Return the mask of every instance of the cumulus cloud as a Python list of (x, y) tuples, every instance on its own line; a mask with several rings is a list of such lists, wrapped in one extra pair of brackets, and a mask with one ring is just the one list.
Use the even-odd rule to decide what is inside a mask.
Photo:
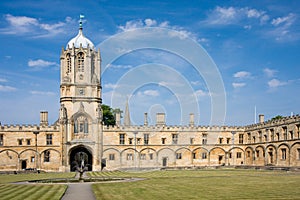
[(193, 93), (198, 97), (202, 97), (211, 95), (208, 93), (210, 92), (205, 92), (204, 90), (198, 89), (200, 90), (197, 90)]
[(286, 85), (287, 83), (288, 82), (284, 82), (277, 79), (273, 79), (269, 81), (268, 82), (268, 86), (271, 88), (276, 88), (280, 86)]
[(263, 23), (268, 20), (269, 20), (269, 16), (267, 15), (265, 11), (260, 11), (256, 9), (246, 7), (242, 8), (234, 7), (222, 7), (218, 6), (208, 14), (207, 18), (204, 22), (207, 24), (212, 25), (222, 25), (237, 24), (245, 20), (250, 19), (257, 19), (261, 22), (259, 23)]
[(247, 78), (251, 77), (251, 73), (246, 71), (239, 71), (241, 72), (237, 72), (232, 76), (235, 78)]
[(15, 89), (17, 88), (9, 86), (1, 85), (0, 86), (0, 92), (9, 92), (17, 90)]
[(38, 60), (29, 60), (28, 62), (28, 66), (34, 69), (39, 69), (51, 66), (55, 66), (59, 65), (55, 62), (51, 62), (40, 59), (36, 59)]
[(147, 96), (150, 97), (158, 97), (159, 95), (159, 91), (155, 90), (153, 90), (149, 89), (151, 90), (139, 91), (136, 96), (141, 97), (139, 98), (143, 98)]
[(157, 24), (156, 20), (150, 19), (145, 19), (144, 21), (146, 26), (150, 27), (151, 26), (156, 26)]
[(240, 88), (246, 86), (246, 83), (241, 83), (233, 82), (232, 85), (234, 88)]
[(270, 77), (270, 78), (275, 76), (275, 74), (279, 71), (268, 68), (264, 68), (266, 69), (263, 69), (264, 74), (268, 77)]
[(276, 37), (274, 38), (278, 41), (291, 41), (299, 39), (299, 35), (298, 32), (295, 32), (292, 27), (294, 25), (297, 18), (297, 17), (295, 14), (291, 13), (286, 16), (276, 18), (271, 21), (271, 25), (273, 25), (274, 29), (271, 30), (266, 32), (266, 35), (269, 36)]
[(59, 22), (51, 24), (46, 23), (42, 23), (40, 19), (35, 18), (26, 16), (15, 16), (10, 14), (6, 14), (5, 16), (5, 20), (8, 24), (7, 27), (3, 28), (0, 29), (0, 32), (4, 34), (9, 34), (18, 35), (29, 34), (34, 37), (45, 37), (57, 35), (57, 34), (66, 32), (65, 31), (65, 27), (72, 19), (69, 17), (66, 18), (64, 22)]
[[(166, 28), (171, 29), (177, 31), (175, 32), (171, 32), (169, 33), (171, 37), (178, 37), (181, 39), (191, 38), (195, 40), (197, 40), (196, 36), (192, 32), (188, 31), (181, 27), (177, 26), (171, 26), (168, 21), (165, 21), (158, 23), (156, 20), (148, 18), (144, 20), (134, 20), (128, 21), (124, 24), (126, 25), (120, 25), (119, 24), (118, 29), (122, 31), (127, 31), (139, 28), (146, 28), (153, 27)], [(207, 39), (203, 38), (201, 38), (202, 42), (207, 42)]]
[(56, 93), (47, 91), (30, 91), (30, 94), (37, 95), (49, 96), (53, 96), (57, 94)]
[(152, 96), (156, 97), (159, 96), (159, 92), (156, 90), (146, 90), (142, 93), (148, 96)]
[(272, 20), (271, 24), (275, 26), (280, 26), (278, 25), (284, 24), (288, 26), (290, 26), (294, 21), (296, 16), (294, 14), (290, 13), (289, 15), (283, 17), (279, 17), (275, 19)]
[(117, 84), (107, 83), (109, 84), (104, 84), (104, 88), (110, 89), (114, 89), (117, 88), (118, 85)]

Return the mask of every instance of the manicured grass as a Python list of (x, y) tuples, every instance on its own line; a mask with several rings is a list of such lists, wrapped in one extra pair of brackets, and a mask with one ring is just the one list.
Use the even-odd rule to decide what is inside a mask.
[(57, 200), (61, 199), (62, 196), (67, 188), (67, 186), (65, 185), (57, 185), (59, 184), (53, 185), (24, 185), (0, 184), (0, 199), (3, 200), (53, 200)]
[(0, 200), (41, 200), (39, 199), (48, 200), (60, 200), (67, 188), (67, 185), (57, 184), (11, 184), (14, 182), (19, 182), (33, 180), (47, 179), (58, 178), (70, 178), (75, 176), (75, 173), (45, 173), (37, 174), (32, 173), (28, 174), (20, 174), (0, 175)]
[(93, 187), (97, 199), (127, 199), (125, 200), (138, 199), (150, 200), (155, 199), (215, 199), (300, 199), (300, 191), (298, 188), (300, 184), (300, 173), (275, 171), (236, 170), (201, 170), (197, 171), (165, 171), (143, 172), (130, 173), (122, 172), (105, 172), (101, 173), (97, 172), (90, 173), (91, 176), (129, 177), (139, 177), (146, 178), (145, 180), (136, 182), (110, 183), (94, 184)]
[(75, 173), (39, 173), (41, 174), (35, 173), (28, 173), (24, 174), (1, 174), (0, 177), (0, 184), (3, 183), (9, 183), (26, 181), (35, 180), (47, 179), (62, 178), (73, 178), (75, 175)]

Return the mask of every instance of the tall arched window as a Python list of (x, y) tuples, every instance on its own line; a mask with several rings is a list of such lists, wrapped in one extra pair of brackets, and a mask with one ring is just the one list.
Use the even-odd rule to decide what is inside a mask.
[(84, 72), (84, 55), (81, 51), (79, 54), (78, 52), (77, 59), (77, 66), (78, 72)]
[(72, 73), (71, 72), (71, 57), (69, 53), (66, 55), (66, 74)]
[(75, 118), (74, 125), (74, 134), (76, 135), (80, 133), (88, 134), (88, 119), (84, 116), (79, 116), (76, 120)]

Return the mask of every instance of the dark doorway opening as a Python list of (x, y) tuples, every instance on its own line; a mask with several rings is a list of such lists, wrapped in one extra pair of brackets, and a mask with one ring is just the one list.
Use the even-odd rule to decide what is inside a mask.
[(93, 160), (92, 154), (88, 149), (83, 146), (77, 146), (79, 147), (75, 147), (71, 150), (70, 157), (70, 171), (75, 171), (83, 165), (86, 167), (88, 171), (92, 171), (92, 158)]
[(162, 165), (163, 163), (163, 167), (166, 167), (167, 165), (167, 157), (164, 157), (163, 160)]
[(22, 160), (21, 163), (21, 167), (22, 169), (26, 169), (27, 167), (27, 161), (26, 160)]
[(106, 159), (102, 159), (101, 162), (101, 170), (105, 168), (106, 166)]
[(224, 155), (219, 155), (218, 158), (219, 164), (222, 164), (223, 156)]
[(274, 161), (273, 158), (274, 160), (273, 156), (273, 152), (269, 152), (269, 164), (273, 164)]

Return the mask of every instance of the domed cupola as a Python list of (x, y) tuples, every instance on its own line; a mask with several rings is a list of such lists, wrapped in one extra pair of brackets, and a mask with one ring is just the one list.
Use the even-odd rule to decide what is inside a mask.
[(82, 26), (82, 20), (83, 16), (81, 14), (80, 18), (79, 29), (78, 35), (71, 39), (67, 44), (66, 49), (71, 48), (73, 47), (73, 43), (75, 48), (80, 48), (78, 47), (82, 46), (82, 48), (87, 48), (88, 46), (93, 49), (94, 48), (94, 44), (87, 38), (83, 35)]

